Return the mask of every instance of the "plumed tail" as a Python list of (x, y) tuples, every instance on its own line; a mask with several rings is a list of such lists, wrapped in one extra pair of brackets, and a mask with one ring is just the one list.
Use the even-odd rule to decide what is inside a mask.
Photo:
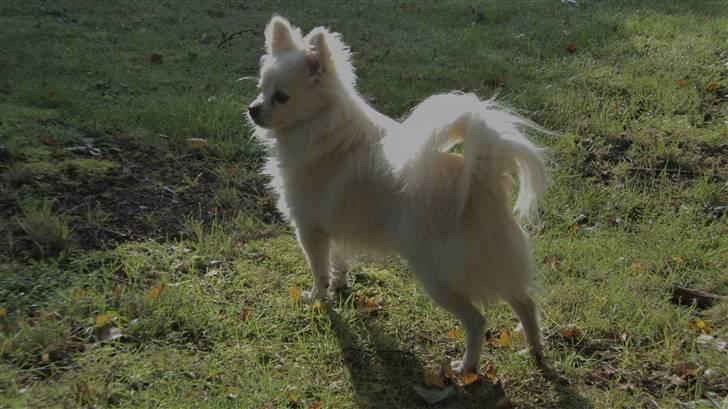
[(424, 185), (425, 181), (433, 177), (432, 163), (438, 163), (436, 159), (459, 143), (463, 143), (464, 169), (459, 188), (456, 206), (459, 217), (474, 193), (475, 183), (485, 183), (489, 186), (504, 186), (501, 192), (508, 191), (504, 198), (510, 198), (510, 179), (514, 176), (518, 179), (519, 185), (515, 209), (521, 218), (534, 224), (538, 224), (538, 203), (548, 187), (549, 181), (547, 168), (542, 152), (525, 136), (524, 131), (530, 129), (547, 132), (538, 125), (507, 110), (492, 100), (482, 101), (472, 94), (453, 93), (433, 96), (421, 103), (402, 124), (402, 134), (385, 142), (385, 153), (395, 168), (406, 179), (407, 189), (417, 189)]

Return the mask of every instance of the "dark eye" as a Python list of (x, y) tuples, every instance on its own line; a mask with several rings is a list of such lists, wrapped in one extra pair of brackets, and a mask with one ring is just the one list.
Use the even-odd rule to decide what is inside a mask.
[(285, 104), (289, 99), (288, 95), (280, 91), (277, 91), (273, 96), (273, 100), (277, 103), (281, 104)]

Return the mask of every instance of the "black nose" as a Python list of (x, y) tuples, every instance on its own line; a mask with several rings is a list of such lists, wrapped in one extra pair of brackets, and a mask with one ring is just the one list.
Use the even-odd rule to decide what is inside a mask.
[(252, 105), (248, 107), (248, 111), (250, 116), (253, 118), (257, 118), (260, 113), (261, 107), (260, 103), (255, 105)]

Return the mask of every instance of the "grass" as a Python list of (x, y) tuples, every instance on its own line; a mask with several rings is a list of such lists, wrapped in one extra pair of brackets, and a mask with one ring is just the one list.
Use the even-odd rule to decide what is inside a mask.
[[(579, 7), (559, 2), (436, 2), (312, 3), (303, 9), (289, 2), (4, 2), (0, 7), (0, 231), (5, 246), (0, 247), (0, 407), (233, 407), (270, 408), (429, 407), (413, 389), (446, 357), (458, 357), (465, 345), (455, 320), (432, 304), (396, 258), (353, 265), (354, 288), (319, 308), (303, 306), (291, 299), (289, 289), (306, 289), (311, 276), (290, 229), (282, 223), (259, 171), (264, 153), (242, 124), (241, 113), (256, 92), (252, 83), (235, 79), (256, 74), (263, 36), (244, 32), (219, 46), (224, 34), (248, 28), (260, 32), (275, 11), (306, 30), (324, 24), (340, 32), (352, 47), (361, 91), (382, 112), (399, 118), (430, 93), (459, 89), (499, 98), (559, 135), (537, 137), (549, 154), (554, 180), (543, 210), (544, 228), (532, 237), (540, 269), (534, 294), (541, 309), (547, 356), (555, 374), (545, 374), (516, 352), (522, 346), (512, 314), (501, 303), (485, 309), (489, 338), (509, 329), (514, 345), (502, 348), (490, 341), (483, 355), (495, 368), (496, 383), (485, 380), (458, 389), (440, 407), (493, 407), (505, 397), (516, 407), (604, 408), (710, 406), (728, 396), (728, 353), (718, 343), (728, 340), (728, 302), (725, 298), (709, 308), (677, 304), (671, 294), (676, 285), (728, 296), (728, 187), (728, 44), (728, 13), (721, 1), (580, 1)], [(357, 306), (363, 295), (384, 308), (374, 313)], [(187, 138), (206, 138), (205, 147), (190, 148)]]

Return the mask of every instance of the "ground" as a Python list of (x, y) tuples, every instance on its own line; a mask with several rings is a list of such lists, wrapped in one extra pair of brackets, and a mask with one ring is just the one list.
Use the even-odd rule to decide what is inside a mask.
[[(5, 245), (0, 248), (0, 407), (160, 407), (331, 408), (500, 407), (617, 408), (718, 407), (728, 394), (728, 215), (728, 42), (728, 10), (721, 1), (605, 1), (309, 2), (181, 1), (10, 1), (0, 4), (0, 234)], [(242, 112), (256, 94), (255, 81), (235, 81), (257, 73), (265, 23), (276, 12), (306, 30), (324, 24), (342, 33), (353, 50), (360, 92), (380, 111), (399, 118), (429, 94), (457, 89), (497, 98), (555, 133), (533, 136), (547, 153), (554, 180), (542, 210), (543, 227), (532, 234), (539, 270), (533, 292), (540, 308), (549, 369), (541, 369), (517, 351), (525, 346), (512, 313), (501, 303), (485, 308), (488, 340), (480, 378), (456, 379), (456, 385), (441, 389), (438, 367), (463, 353), (464, 339), (456, 320), (433, 305), (397, 258), (354, 264), (352, 289), (322, 305), (302, 306), (296, 296), (310, 284), (310, 274), (290, 228), (280, 219), (260, 168), (265, 154), (242, 121)], [(426, 403), (433, 394), (442, 394), (440, 403)]]

